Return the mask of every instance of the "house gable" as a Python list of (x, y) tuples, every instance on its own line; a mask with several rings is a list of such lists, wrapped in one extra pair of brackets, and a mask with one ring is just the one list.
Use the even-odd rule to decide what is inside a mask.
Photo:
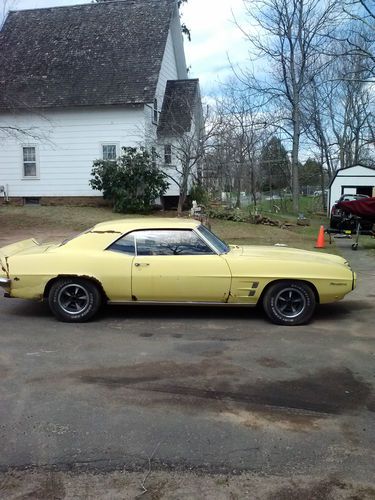
[[(176, 0), (120, 0), (101, 3), (11, 12), (0, 34), (0, 126), (31, 130), (35, 135), (20, 137), (11, 134), (0, 144), (0, 184), (6, 186), (7, 196), (20, 199), (31, 197), (46, 200), (50, 198), (101, 197), (101, 193), (92, 190), (89, 181), (93, 160), (104, 157), (103, 146), (119, 152), (121, 146), (137, 147), (141, 145), (152, 147), (157, 144), (159, 130), (177, 135), (176, 122), (167, 130), (166, 124), (172, 115), (181, 122), (180, 127), (183, 133), (194, 131), (194, 121), (200, 98), (198, 80), (187, 80), (187, 74), (179, 16)], [(26, 160), (22, 159), (24, 148), (31, 148), (37, 155), (37, 175), (23, 176)], [(153, 104), (157, 96), (159, 116), (155, 119)], [(181, 98), (188, 98), (188, 104), (181, 107)], [(175, 97), (174, 107), (169, 107)], [(168, 137), (168, 145), (174, 138)]]
[(62, 7), (15, 11), (10, 13), (0, 34), (0, 109), (30, 108), (47, 108), (125, 104), (153, 102), (170, 30), (171, 19), (176, 17), (177, 6), (175, 0), (123, 0), (117, 1)]

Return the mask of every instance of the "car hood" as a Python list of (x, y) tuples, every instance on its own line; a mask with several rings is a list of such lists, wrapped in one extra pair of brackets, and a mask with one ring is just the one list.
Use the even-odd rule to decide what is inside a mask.
[(347, 261), (342, 257), (335, 255), (286, 247), (282, 246), (259, 246), (253, 245), (251, 246), (230, 246), (230, 252), (226, 255), (229, 257), (252, 257), (264, 260), (272, 260), (294, 262), (310, 262), (326, 264), (330, 264), (335, 263), (343, 265), (348, 265)]

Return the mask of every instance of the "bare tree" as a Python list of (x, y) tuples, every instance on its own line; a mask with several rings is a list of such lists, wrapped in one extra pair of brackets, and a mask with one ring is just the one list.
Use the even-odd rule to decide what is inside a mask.
[(252, 96), (247, 92), (247, 88), (239, 83), (236, 79), (230, 79), (223, 88), (221, 98), (217, 100), (216, 112), (218, 116), (217, 120), (219, 125), (215, 139), (215, 146), (218, 167), (222, 169), (224, 183), (223, 190), (234, 192), (236, 196), (235, 205), (240, 208), (241, 202), (241, 192), (251, 193), (253, 204), (256, 205), (259, 186), (259, 157), (263, 141), (269, 136), (270, 130), (265, 129), (264, 116), (256, 108), (252, 100)]
[(330, 59), (328, 64), (321, 73), (311, 80), (308, 90), (305, 94), (303, 104), (306, 134), (313, 143), (319, 148), (321, 157), (324, 160), (330, 179), (337, 168), (344, 168), (354, 164), (373, 163), (370, 147), (374, 140), (375, 101), (371, 85), (368, 81), (369, 72), (361, 54), (345, 54), (345, 42), (336, 42), (336, 55)]
[[(258, 98), (260, 108), (274, 117), (277, 111), (279, 128), (289, 135), (291, 142), (292, 156), (291, 160), (293, 205), (294, 211), (299, 211), (299, 162), (300, 138), (302, 131), (302, 98), (312, 77), (322, 71), (320, 53), (327, 48), (328, 35), (335, 27), (338, 17), (337, 0), (328, 0), (324, 2), (317, 0), (245, 0), (251, 25), (247, 27), (240, 26), (250, 43), (253, 59), (258, 61), (258, 76), (245, 70), (237, 70), (236, 74)], [(254, 23), (259, 27), (254, 33)], [(260, 70), (259, 60), (263, 62)]]
[(375, 5), (373, 0), (355, 0), (353, 1), (343, 0), (343, 10), (353, 22), (351, 24), (351, 29), (347, 31), (347, 35), (341, 38), (347, 42), (348, 53), (360, 56), (368, 63), (368, 68), (373, 82), (375, 79)]
[(169, 164), (162, 162), (162, 169), (173, 183), (178, 186), (179, 191), (178, 214), (181, 215), (191, 186), (192, 184), (201, 182), (203, 158), (217, 129), (217, 123), (212, 119), (208, 105), (203, 113), (199, 100), (193, 103), (188, 99), (184, 99), (184, 103), (179, 103), (178, 109), (183, 108), (190, 116), (191, 126), (186, 129), (181, 123), (181, 116), (169, 116), (170, 120), (168, 124), (168, 134), (162, 136), (159, 147), (166, 144), (170, 145), (172, 162)]

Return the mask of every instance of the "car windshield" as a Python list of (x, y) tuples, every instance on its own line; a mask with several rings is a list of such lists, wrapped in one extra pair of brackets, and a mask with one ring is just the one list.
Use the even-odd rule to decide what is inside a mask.
[(228, 253), (230, 250), (229, 246), (224, 242), (221, 240), (213, 233), (204, 226), (200, 225), (197, 229), (202, 236), (217, 250), (217, 252), (221, 254)]
[(359, 199), (368, 198), (368, 196), (367, 195), (357, 194), (351, 194), (347, 195), (343, 195), (341, 199), (341, 201), (354, 201)]

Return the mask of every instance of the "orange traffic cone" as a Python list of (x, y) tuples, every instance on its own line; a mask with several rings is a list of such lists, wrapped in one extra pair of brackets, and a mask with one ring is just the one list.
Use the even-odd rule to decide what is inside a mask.
[(316, 240), (315, 248), (325, 248), (324, 231), (324, 227), (323, 224), (320, 228), (318, 235), (317, 242)]

